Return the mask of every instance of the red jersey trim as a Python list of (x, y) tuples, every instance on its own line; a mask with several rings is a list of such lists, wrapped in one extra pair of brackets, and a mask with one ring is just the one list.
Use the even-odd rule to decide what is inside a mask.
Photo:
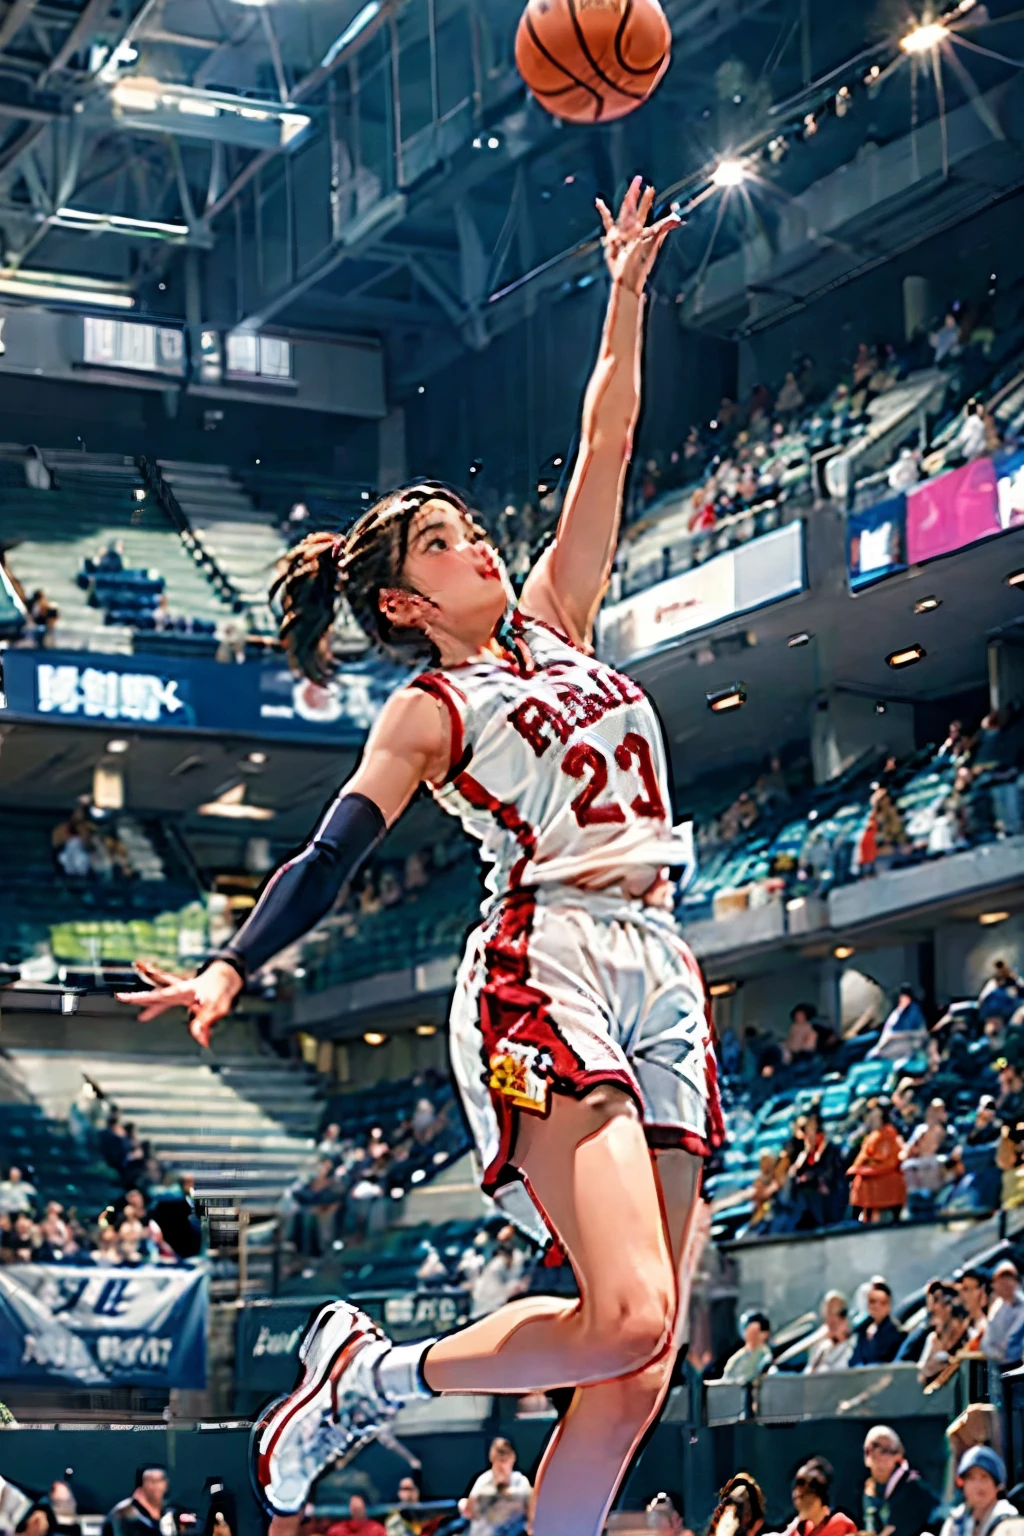
[(575, 640), (564, 631), (549, 622), (531, 614), (523, 614), (517, 607), (512, 614), (511, 621), (513, 628), (520, 632), (528, 624), (533, 624), (547, 631), (579, 653), (592, 659), (595, 654), (593, 646), (587, 647)]
[(536, 851), (536, 833), (534, 828), (523, 819), (514, 804), (501, 801), (467, 772), (461, 771), (456, 773), (452, 781), (454, 787), (475, 809), (485, 811), (492, 815), (504, 829), (512, 833), (524, 854), (513, 866), (509, 876), (509, 883), (513, 888), (519, 884), (525, 867)]
[(411, 680), (410, 686), (418, 688), (433, 697), (445, 707), (449, 716), (451, 732), (451, 746), (449, 767), (443, 782), (447, 784), (457, 775), (464, 763), (466, 756), (464, 722), (457, 698), (465, 702), (464, 697), (447, 678), (438, 673), (424, 673)]

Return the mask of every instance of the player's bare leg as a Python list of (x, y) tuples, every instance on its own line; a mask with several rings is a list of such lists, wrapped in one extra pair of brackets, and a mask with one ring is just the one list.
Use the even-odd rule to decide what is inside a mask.
[(676, 1282), (658, 1186), (640, 1118), (630, 1097), (614, 1087), (599, 1087), (580, 1101), (556, 1094), (548, 1118), (522, 1116), (515, 1158), (571, 1260), (579, 1283), (580, 1299), (564, 1301), (539, 1296), (509, 1303), (488, 1317), (433, 1344), (423, 1360), (423, 1379), (435, 1392), (516, 1393), (601, 1381), (637, 1372), (669, 1349), (676, 1307)]
[(684, 1332), (689, 1296), (692, 1255), (688, 1250), (688, 1237), (699, 1190), (701, 1161), (682, 1150), (658, 1152), (656, 1162), (670, 1242), (678, 1276), (678, 1304), (671, 1346), (639, 1372), (580, 1388), (548, 1445), (536, 1483), (533, 1536), (549, 1536), (571, 1530), (574, 1536), (597, 1536), (604, 1528), (607, 1513), (641, 1439), (662, 1408)]

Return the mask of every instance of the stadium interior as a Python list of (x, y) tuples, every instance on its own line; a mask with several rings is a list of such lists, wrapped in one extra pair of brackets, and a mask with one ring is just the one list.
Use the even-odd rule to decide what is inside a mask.
[[(676, 819), (692, 819), (699, 861), (674, 910), (710, 987), (728, 1134), (703, 1183), (709, 1235), (696, 1256), (688, 1352), (607, 1528), (702, 1533), (732, 1473), (753, 1471), (768, 1499), (767, 1530), (788, 1528), (794, 1471), (816, 1454), (832, 1463), (833, 1535), (886, 1531), (862, 1443), (884, 1421), (934, 1496), (930, 1513), (895, 1536), (989, 1536), (952, 1520), (957, 1457), (972, 1444), (998, 1451), (1014, 1516), (1024, 1516), (1024, 882), (1024, 17), (1007, 1), (826, 6), (811, 0), (665, 0), (673, 61), (649, 102), (610, 124), (563, 124), (532, 99), (515, 67), (515, 0), (7, 0), (0, 26), (0, 1396), (0, 1534), (94, 1536), (151, 1465), (170, 1478), (162, 1536), (257, 1536), (267, 1524), (247, 1485), (247, 1428), (267, 1398), (293, 1386), (304, 1324), (324, 1297), (351, 1296), (402, 1342), (451, 1330), (528, 1291), (574, 1295), (573, 1274), (483, 1197), (448, 1063), (445, 1026), (462, 944), (484, 896), (475, 850), (421, 795), (324, 922), (252, 977), (234, 1014), (201, 1051), (176, 1015), (143, 1026), (115, 1000), (140, 957), (184, 973), (227, 939), (351, 770), (385, 699), (409, 674), (339, 619), (336, 679), (322, 688), (289, 671), (269, 590), (279, 558), (311, 529), (343, 533), (379, 493), (415, 476), (460, 487), (496, 541), (517, 586), (557, 522), (577, 449), (580, 404), (607, 295), (594, 198), (618, 198), (636, 170), (681, 217), (650, 283), (641, 418), (596, 649), (653, 697), (670, 749)], [(536, 1395), (440, 1398), (402, 1410), (392, 1435), (319, 1483), (301, 1531), (359, 1536), (358, 1498), (391, 1536), (490, 1531), (463, 1504), (498, 1435), (530, 1477), (564, 1402)], [(887, 1160), (884, 1196), (864, 1174)]]

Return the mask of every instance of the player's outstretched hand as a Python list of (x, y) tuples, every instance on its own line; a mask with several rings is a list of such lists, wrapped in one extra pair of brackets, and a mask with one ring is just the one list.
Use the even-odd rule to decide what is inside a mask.
[(653, 186), (644, 186), (642, 177), (635, 176), (624, 197), (617, 217), (613, 218), (611, 212), (601, 199), (597, 199), (596, 205), (604, 226), (604, 244), (607, 263), (613, 279), (638, 294), (642, 292), (664, 240), (682, 221), (678, 215), (671, 213), (652, 224), (647, 223), (655, 197)]
[(147, 962), (138, 961), (134, 969), (152, 990), (144, 994), (133, 992), (117, 994), (117, 1000), (140, 1008), (139, 1023), (147, 1023), (174, 1007), (184, 1007), (189, 1015), (189, 1032), (202, 1047), (209, 1047), (211, 1032), (216, 1023), (229, 1014), (242, 987), (242, 980), (236, 969), (221, 961), (216, 961), (200, 974), (189, 979), (166, 972)]

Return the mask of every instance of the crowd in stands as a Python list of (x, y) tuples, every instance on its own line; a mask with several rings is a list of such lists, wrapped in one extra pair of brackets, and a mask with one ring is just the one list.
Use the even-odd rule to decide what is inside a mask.
[(826, 894), (834, 887), (1022, 833), (1024, 820), (1024, 711), (990, 710), (973, 729), (954, 719), (942, 744), (924, 749), (903, 763), (893, 755), (868, 754), (869, 760), (822, 786), (810, 787), (806, 761), (784, 771), (778, 757), (719, 814), (698, 823), (697, 841), (700, 857), (697, 875), (683, 895), (680, 911), (684, 921), (726, 914), (753, 903), (751, 895), (793, 898)]
[(69, 816), (54, 827), (51, 842), (56, 862), (63, 875), (72, 881), (92, 881), (107, 882), (130, 879), (135, 873), (126, 847), (111, 824), (97, 818), (87, 798), (76, 803)]
[(173, 615), (170, 610), (163, 577), (158, 570), (130, 568), (124, 562), (124, 544), (117, 540), (91, 556), (85, 557), (77, 575), (77, 585), (86, 593), (89, 606), (103, 611), (105, 625), (124, 625), (138, 632), (145, 631), (213, 636), (217, 628), (213, 620)]
[[(185, 1244), (191, 1252), (178, 1252), (165, 1235), (150, 1208), (159, 1200), (165, 1208), (178, 1203), (188, 1224), (190, 1201), (190, 1184), (186, 1178), (169, 1187), (154, 1188), (149, 1200), (138, 1187), (129, 1188), (90, 1224), (75, 1209), (55, 1200), (45, 1200), (14, 1165), (0, 1183), (0, 1264), (31, 1263), (136, 1267), (153, 1263), (177, 1264), (197, 1251), (197, 1243)], [(181, 1223), (173, 1216), (175, 1238)]]
[[(654, 452), (636, 478), (629, 513), (635, 532), (641, 532), (663, 494), (688, 489), (688, 532), (705, 536), (743, 514), (735, 536), (745, 540), (764, 530), (756, 518), (788, 501), (800, 502), (815, 494), (811, 464), (815, 456), (852, 445), (870, 429), (872, 406), (912, 375), (938, 369), (945, 378), (948, 407), (931, 452), (923, 454), (908, 441), (895, 453), (883, 493), (909, 488), (921, 478), (1017, 443), (1017, 429), (999, 422), (979, 392), (993, 385), (993, 368), (1016, 354), (1021, 330), (1008, 316), (994, 318), (991, 308), (955, 302), (930, 332), (919, 331), (909, 343), (860, 341), (853, 356), (830, 379), (808, 354), (798, 355), (775, 387), (757, 381), (743, 401), (724, 397), (710, 420), (691, 425), (682, 440), (666, 453)], [(693, 564), (724, 547), (718, 538), (696, 541)], [(907, 425), (916, 434), (917, 420)]]
[(282, 1200), (280, 1214), (286, 1238), (303, 1256), (318, 1257), (332, 1249), (341, 1250), (347, 1237), (364, 1237), (387, 1223), (388, 1199), (398, 1199), (466, 1149), (466, 1139), (449, 1078), (432, 1070), (347, 1100), (343, 1096), (328, 1106), (328, 1119), (318, 1145), (313, 1170), (299, 1175)]
[(717, 1219), (744, 1237), (826, 1229), (850, 1219), (868, 1224), (941, 1214), (976, 1213), (1019, 1204), (1024, 1194), (1024, 985), (1012, 968), (1000, 958), (977, 998), (952, 1004), (932, 1025), (911, 985), (903, 985), (880, 1029), (866, 1029), (867, 1019), (854, 1020), (844, 1037), (805, 1003), (793, 1007), (788, 1034), (779, 1041), (748, 1025), (741, 1040), (730, 1027), (722, 1033), (720, 1048), (731, 1140), (709, 1182)]

